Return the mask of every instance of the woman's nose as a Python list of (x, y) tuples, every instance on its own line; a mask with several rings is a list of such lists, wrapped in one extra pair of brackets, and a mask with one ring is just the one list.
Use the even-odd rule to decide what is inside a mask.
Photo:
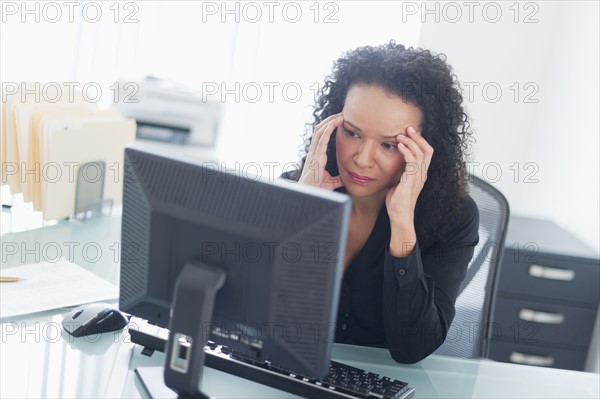
[(356, 165), (360, 168), (368, 168), (372, 166), (374, 157), (373, 156), (373, 146), (367, 143), (360, 146), (359, 147), (357, 152), (354, 158)]

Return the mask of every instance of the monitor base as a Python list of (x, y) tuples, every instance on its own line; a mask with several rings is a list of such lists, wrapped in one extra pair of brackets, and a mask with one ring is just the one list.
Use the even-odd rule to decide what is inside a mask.
[(204, 348), (208, 341), (209, 331), (205, 328), (211, 323), (216, 293), (225, 283), (226, 273), (221, 269), (194, 259), (187, 262), (177, 280), (173, 297), (172, 314), (170, 326), (170, 332), (166, 347), (166, 353), (164, 369), (164, 381), (167, 386), (177, 392), (179, 397), (208, 398), (199, 390), (205, 358)]

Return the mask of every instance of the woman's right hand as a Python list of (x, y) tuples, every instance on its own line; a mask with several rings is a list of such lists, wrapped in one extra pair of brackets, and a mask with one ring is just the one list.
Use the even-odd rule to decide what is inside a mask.
[(317, 125), (313, 135), (310, 148), (308, 152), (299, 182), (328, 190), (332, 190), (344, 186), (339, 176), (332, 177), (325, 168), (327, 161), (327, 148), (332, 134), (335, 129), (343, 124), (343, 117), (341, 113), (330, 116)]

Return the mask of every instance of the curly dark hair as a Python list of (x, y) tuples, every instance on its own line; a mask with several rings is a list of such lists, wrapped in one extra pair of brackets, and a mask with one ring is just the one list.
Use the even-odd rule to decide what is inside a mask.
[[(415, 213), (415, 227), (418, 233), (441, 238), (439, 226), (445, 216), (454, 214), (460, 205), (461, 199), (468, 195), (468, 175), (465, 159), (469, 154), (469, 145), (473, 135), (467, 115), (463, 110), (460, 86), (444, 54), (434, 55), (429, 50), (408, 48), (393, 41), (376, 47), (367, 46), (348, 51), (335, 61), (331, 74), (326, 78), (313, 112), (314, 120), (312, 124), (308, 124), (301, 153), (301, 169), (293, 178), (297, 179), (304, 165), (315, 127), (328, 116), (341, 112), (349, 89), (356, 84), (375, 85), (401, 97), (405, 101), (414, 105), (421, 110), (423, 117), (421, 134), (435, 150), (429, 169), (426, 182), (417, 202)], [(325, 169), (333, 176), (338, 175), (334, 131), (327, 150), (328, 161)]]

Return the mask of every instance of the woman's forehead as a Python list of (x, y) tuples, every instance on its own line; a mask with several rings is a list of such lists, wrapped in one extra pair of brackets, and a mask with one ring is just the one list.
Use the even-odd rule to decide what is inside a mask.
[(405, 102), (401, 97), (390, 93), (377, 86), (356, 85), (351, 87), (347, 94), (343, 110), (344, 119), (348, 121), (351, 126), (357, 130), (374, 133), (391, 135), (403, 132), (405, 128), (411, 125), (416, 127), (421, 125), (422, 118), (422, 114), (419, 108), (410, 103)]

